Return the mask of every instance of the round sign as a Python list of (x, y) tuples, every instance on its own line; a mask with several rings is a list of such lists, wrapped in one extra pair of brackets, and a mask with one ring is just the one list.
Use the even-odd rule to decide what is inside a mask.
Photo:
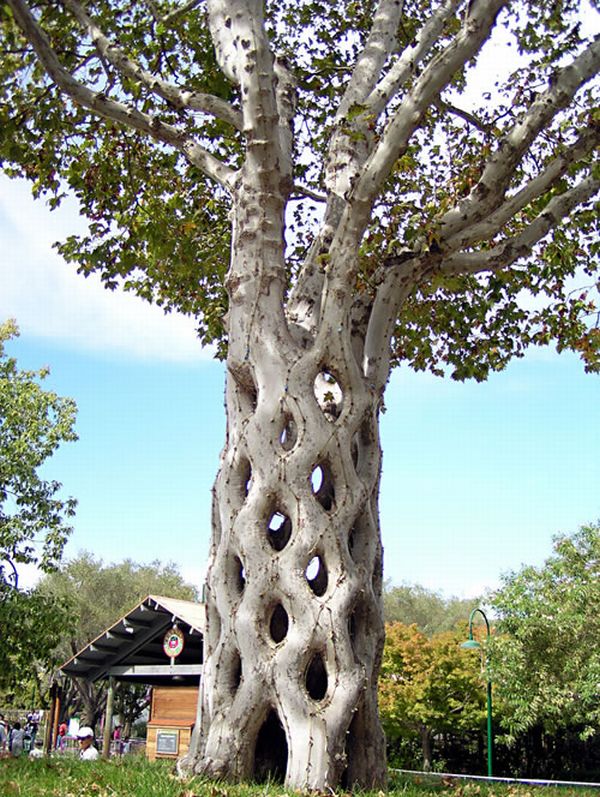
[(182, 631), (177, 628), (173, 628), (167, 631), (163, 639), (163, 649), (166, 655), (172, 658), (179, 656), (183, 650), (184, 646), (184, 635)]

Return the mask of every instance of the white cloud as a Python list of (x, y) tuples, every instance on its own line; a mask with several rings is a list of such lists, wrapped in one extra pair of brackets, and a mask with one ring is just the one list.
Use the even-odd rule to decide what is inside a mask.
[(57, 340), (79, 350), (102, 350), (137, 358), (184, 362), (212, 358), (213, 351), (201, 347), (195, 332), (193, 320), (176, 314), (165, 315), (160, 308), (152, 306), (135, 296), (118, 291), (106, 291), (97, 277), (83, 278), (52, 249), (52, 243), (74, 233), (85, 230), (85, 222), (78, 214), (75, 200), (67, 201), (56, 211), (51, 212), (43, 200), (33, 200), (27, 183), (0, 176), (0, 319), (15, 316), (23, 334)]

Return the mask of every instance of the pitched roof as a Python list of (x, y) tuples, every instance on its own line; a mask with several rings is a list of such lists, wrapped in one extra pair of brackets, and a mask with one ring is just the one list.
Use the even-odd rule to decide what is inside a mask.
[[(128, 612), (58, 668), (66, 675), (93, 681), (112, 675), (121, 680), (136, 680), (143, 683), (155, 683), (171, 680), (176, 676), (197, 682), (201, 668), (203, 647), (203, 637), (206, 621), (204, 604), (162, 596), (148, 595)], [(185, 643), (183, 653), (174, 661), (169, 659), (163, 651), (162, 640), (166, 631), (176, 624), (184, 633)]]

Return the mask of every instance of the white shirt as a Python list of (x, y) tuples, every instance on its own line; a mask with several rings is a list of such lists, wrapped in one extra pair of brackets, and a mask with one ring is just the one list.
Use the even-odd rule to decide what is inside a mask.
[(99, 759), (99, 752), (93, 745), (84, 750), (81, 750), (79, 756), (81, 760), (87, 760), (91, 761)]

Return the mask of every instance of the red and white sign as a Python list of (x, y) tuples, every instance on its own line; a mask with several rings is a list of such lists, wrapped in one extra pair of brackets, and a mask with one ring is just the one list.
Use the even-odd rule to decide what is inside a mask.
[(163, 649), (165, 654), (172, 659), (175, 658), (181, 654), (184, 648), (184, 634), (179, 628), (173, 628), (167, 631), (163, 639)]

